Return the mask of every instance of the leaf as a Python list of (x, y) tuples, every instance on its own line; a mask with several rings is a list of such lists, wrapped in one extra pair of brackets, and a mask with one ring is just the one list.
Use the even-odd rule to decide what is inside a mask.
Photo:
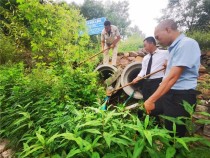
[(17, 113), (20, 114), (29, 119), (30, 117), (30, 113), (26, 112), (21, 112)]
[(176, 151), (177, 150), (173, 147), (168, 147), (166, 151), (166, 158), (174, 158)]
[(113, 137), (112, 140), (114, 142), (118, 144), (122, 144), (126, 146), (130, 145), (129, 144), (129, 142), (128, 141), (124, 139), (118, 138)]
[(40, 134), (36, 132), (36, 135), (38, 139), (42, 144), (43, 146), (45, 143), (44, 137)]
[(179, 142), (188, 152), (189, 150), (184, 140), (185, 139), (180, 138), (176, 138), (177, 142)]
[(152, 148), (147, 147), (147, 150), (151, 158), (159, 158), (159, 153), (158, 153)]
[(185, 125), (185, 123), (180, 119), (187, 118), (185, 117), (178, 117), (176, 118), (168, 116), (160, 115), (161, 117), (167, 120), (175, 123), (181, 125)]
[(101, 132), (99, 130), (95, 129), (86, 129), (82, 131), (95, 134), (101, 134)]
[[(52, 158), (63, 158), (58, 154), (54, 155), (53, 154)], [(44, 156), (43, 155), (43, 157), (44, 157)]]
[(74, 134), (70, 133), (63, 133), (59, 135), (63, 136), (63, 137), (68, 140), (72, 140), (76, 142), (79, 146), (81, 149), (83, 145), (82, 140), (83, 139), (78, 139)]
[(193, 105), (193, 106), (188, 103), (187, 101), (183, 100), (183, 104), (181, 105), (183, 105), (185, 110), (190, 114), (191, 117), (194, 112), (194, 106), (196, 105)]
[(210, 117), (210, 113), (204, 112), (196, 112), (196, 113), (206, 116)]
[(143, 131), (143, 132), (150, 145), (152, 146), (152, 136), (150, 131), (146, 130)]
[(31, 146), (29, 151), (26, 151), (24, 155), (20, 157), (24, 157), (22, 158), (26, 157), (32, 153), (33, 153), (38, 150), (40, 149), (44, 149), (43, 148), (42, 146), (33, 145), (35, 146)]
[(111, 133), (104, 132), (103, 135), (104, 138), (109, 148), (110, 148), (111, 141), (114, 134), (109, 134)]
[(55, 138), (57, 138), (61, 136), (61, 135), (57, 133), (55, 134), (48, 139), (46, 143), (47, 144), (49, 144), (53, 142)]
[(198, 120), (196, 120), (195, 123), (203, 124), (207, 125), (205, 124), (210, 124), (210, 120), (200, 119)]
[(145, 146), (145, 142), (144, 139), (139, 140), (141, 139), (139, 139), (135, 144), (135, 145), (132, 158), (137, 158), (141, 157), (141, 154)]
[(92, 127), (97, 126), (101, 126), (102, 124), (102, 122), (97, 120), (92, 120), (94, 121), (89, 121), (85, 123), (78, 126), (78, 127), (82, 128), (80, 127), (91, 126)]
[(81, 153), (81, 150), (76, 148), (72, 148), (74, 149), (71, 149), (67, 156), (66, 157), (66, 158), (70, 158), (76, 155), (76, 154)]
[(144, 121), (144, 127), (146, 130), (149, 123), (149, 115), (146, 115), (146, 117)]
[(96, 137), (92, 143), (92, 148), (96, 147), (101, 144), (97, 143), (98, 141), (102, 136), (97, 136), (99, 137)]
[(91, 158), (100, 158), (100, 156), (98, 152), (93, 152), (91, 156)]

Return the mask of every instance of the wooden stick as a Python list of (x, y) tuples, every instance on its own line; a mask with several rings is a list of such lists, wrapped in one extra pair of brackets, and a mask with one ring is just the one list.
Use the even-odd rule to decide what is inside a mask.
[(102, 53), (103, 53), (113, 47), (108, 47), (108, 48), (103, 50), (98, 53), (97, 53), (85, 60), (79, 63), (78, 62), (78, 66), (79, 66), (88, 60), (89, 60), (98, 55)]
[[(158, 70), (147, 75), (146, 75), (138, 80), (139, 81), (144, 79), (152, 75), (165, 69), (165, 67), (163, 68)], [(114, 90), (108, 93), (111, 94), (112, 94), (112, 93), (121, 89), (130, 85), (134, 84), (135, 83), (131, 82), (127, 84)]]

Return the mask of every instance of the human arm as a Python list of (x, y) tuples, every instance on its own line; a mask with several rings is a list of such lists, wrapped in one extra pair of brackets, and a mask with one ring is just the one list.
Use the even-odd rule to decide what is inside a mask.
[(110, 47), (114, 48), (121, 38), (120, 35), (119, 29), (116, 27), (114, 27), (115, 36), (116, 36), (114, 41), (113, 41), (111, 46)]
[(105, 39), (104, 30), (102, 30), (101, 35), (101, 49), (103, 52), (105, 45)]
[(115, 39), (110, 47), (114, 48), (121, 38), (120, 35), (119, 36), (118, 35), (116, 39)]
[(134, 84), (138, 83), (138, 82), (140, 79), (141, 78), (145, 75), (146, 69), (145, 56), (142, 61), (142, 65), (141, 63), (142, 67), (139, 73), (136, 78), (133, 79), (132, 83)]
[(103, 51), (104, 50), (105, 42), (103, 39), (101, 42), (101, 50)]
[(152, 96), (151, 96), (145, 101), (144, 106), (146, 110), (147, 114), (150, 114), (151, 110), (155, 109), (155, 102), (162, 96), (167, 93), (176, 82), (179, 78), (184, 70), (184, 67), (182, 66), (175, 66), (173, 67), (172, 67), (167, 77), (163, 80), (158, 88), (153, 94)]
[(142, 77), (138, 76), (137, 77), (133, 79), (132, 83), (134, 84), (138, 83), (138, 82), (141, 78)]

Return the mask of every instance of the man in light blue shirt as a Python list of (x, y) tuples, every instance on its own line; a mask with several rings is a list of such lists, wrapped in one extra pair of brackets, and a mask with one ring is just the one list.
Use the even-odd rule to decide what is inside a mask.
[[(166, 116), (175, 117), (184, 116), (189, 117), (189, 115), (183, 106), (183, 100), (187, 101), (191, 105), (196, 104), (196, 93), (195, 89), (197, 85), (198, 70), (200, 65), (200, 49), (198, 43), (194, 40), (185, 36), (185, 35), (180, 33), (177, 29), (177, 24), (172, 20), (168, 19), (161, 22), (155, 29), (155, 38), (164, 46), (169, 46), (168, 51), (169, 49), (169, 57), (167, 65), (166, 73), (163, 80), (158, 88), (151, 97), (146, 100), (144, 104), (147, 113), (155, 116), (161, 114)], [(182, 137), (186, 134), (186, 127), (182, 125), (176, 125), (176, 131), (177, 136)], [(173, 130), (173, 126), (172, 122), (165, 120), (165, 127), (169, 130)]]
[(185, 36), (184, 34), (180, 34), (176, 40), (172, 43), (168, 49), (170, 54), (168, 63), (166, 71), (166, 77), (169, 73), (171, 68), (175, 66), (180, 66), (184, 67), (184, 69), (181, 75), (171, 89), (182, 90), (195, 89), (197, 85), (197, 78), (199, 74), (198, 73), (199, 68), (200, 64), (200, 51), (198, 43), (194, 40)]

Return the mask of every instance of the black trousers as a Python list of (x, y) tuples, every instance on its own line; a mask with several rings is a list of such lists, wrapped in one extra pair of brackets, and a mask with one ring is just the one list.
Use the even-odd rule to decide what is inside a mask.
[[(141, 81), (141, 88), (144, 102), (145, 101), (156, 91), (156, 89), (160, 86), (158, 85), (162, 82), (162, 78), (158, 78), (154, 79), (145, 79)], [(138, 117), (141, 121), (143, 118), (142, 118), (143, 116), (144, 111), (143, 113), (143, 111), (139, 109), (137, 112)], [(156, 118), (157, 122), (159, 120), (157, 116)]]
[(142, 90), (143, 100), (145, 101), (156, 91), (159, 86), (159, 85), (162, 81), (162, 78), (159, 78), (155, 79), (147, 79), (143, 80), (143, 85)]
[[(194, 90), (170, 90), (168, 93), (163, 96), (158, 100), (157, 101), (155, 105), (155, 109), (151, 111), (151, 116), (157, 116), (161, 114), (166, 116), (175, 117), (175, 118), (181, 116), (189, 117), (189, 113), (185, 110), (183, 105), (183, 100), (189, 103), (191, 106), (196, 104), (196, 91)], [(177, 133), (175, 134), (179, 137), (181, 137), (185, 136), (187, 130), (185, 126), (186, 125), (176, 125), (176, 129)], [(173, 131), (173, 124), (171, 121), (165, 120), (165, 126), (167, 130)], [(194, 109), (195, 111), (195, 106)]]

